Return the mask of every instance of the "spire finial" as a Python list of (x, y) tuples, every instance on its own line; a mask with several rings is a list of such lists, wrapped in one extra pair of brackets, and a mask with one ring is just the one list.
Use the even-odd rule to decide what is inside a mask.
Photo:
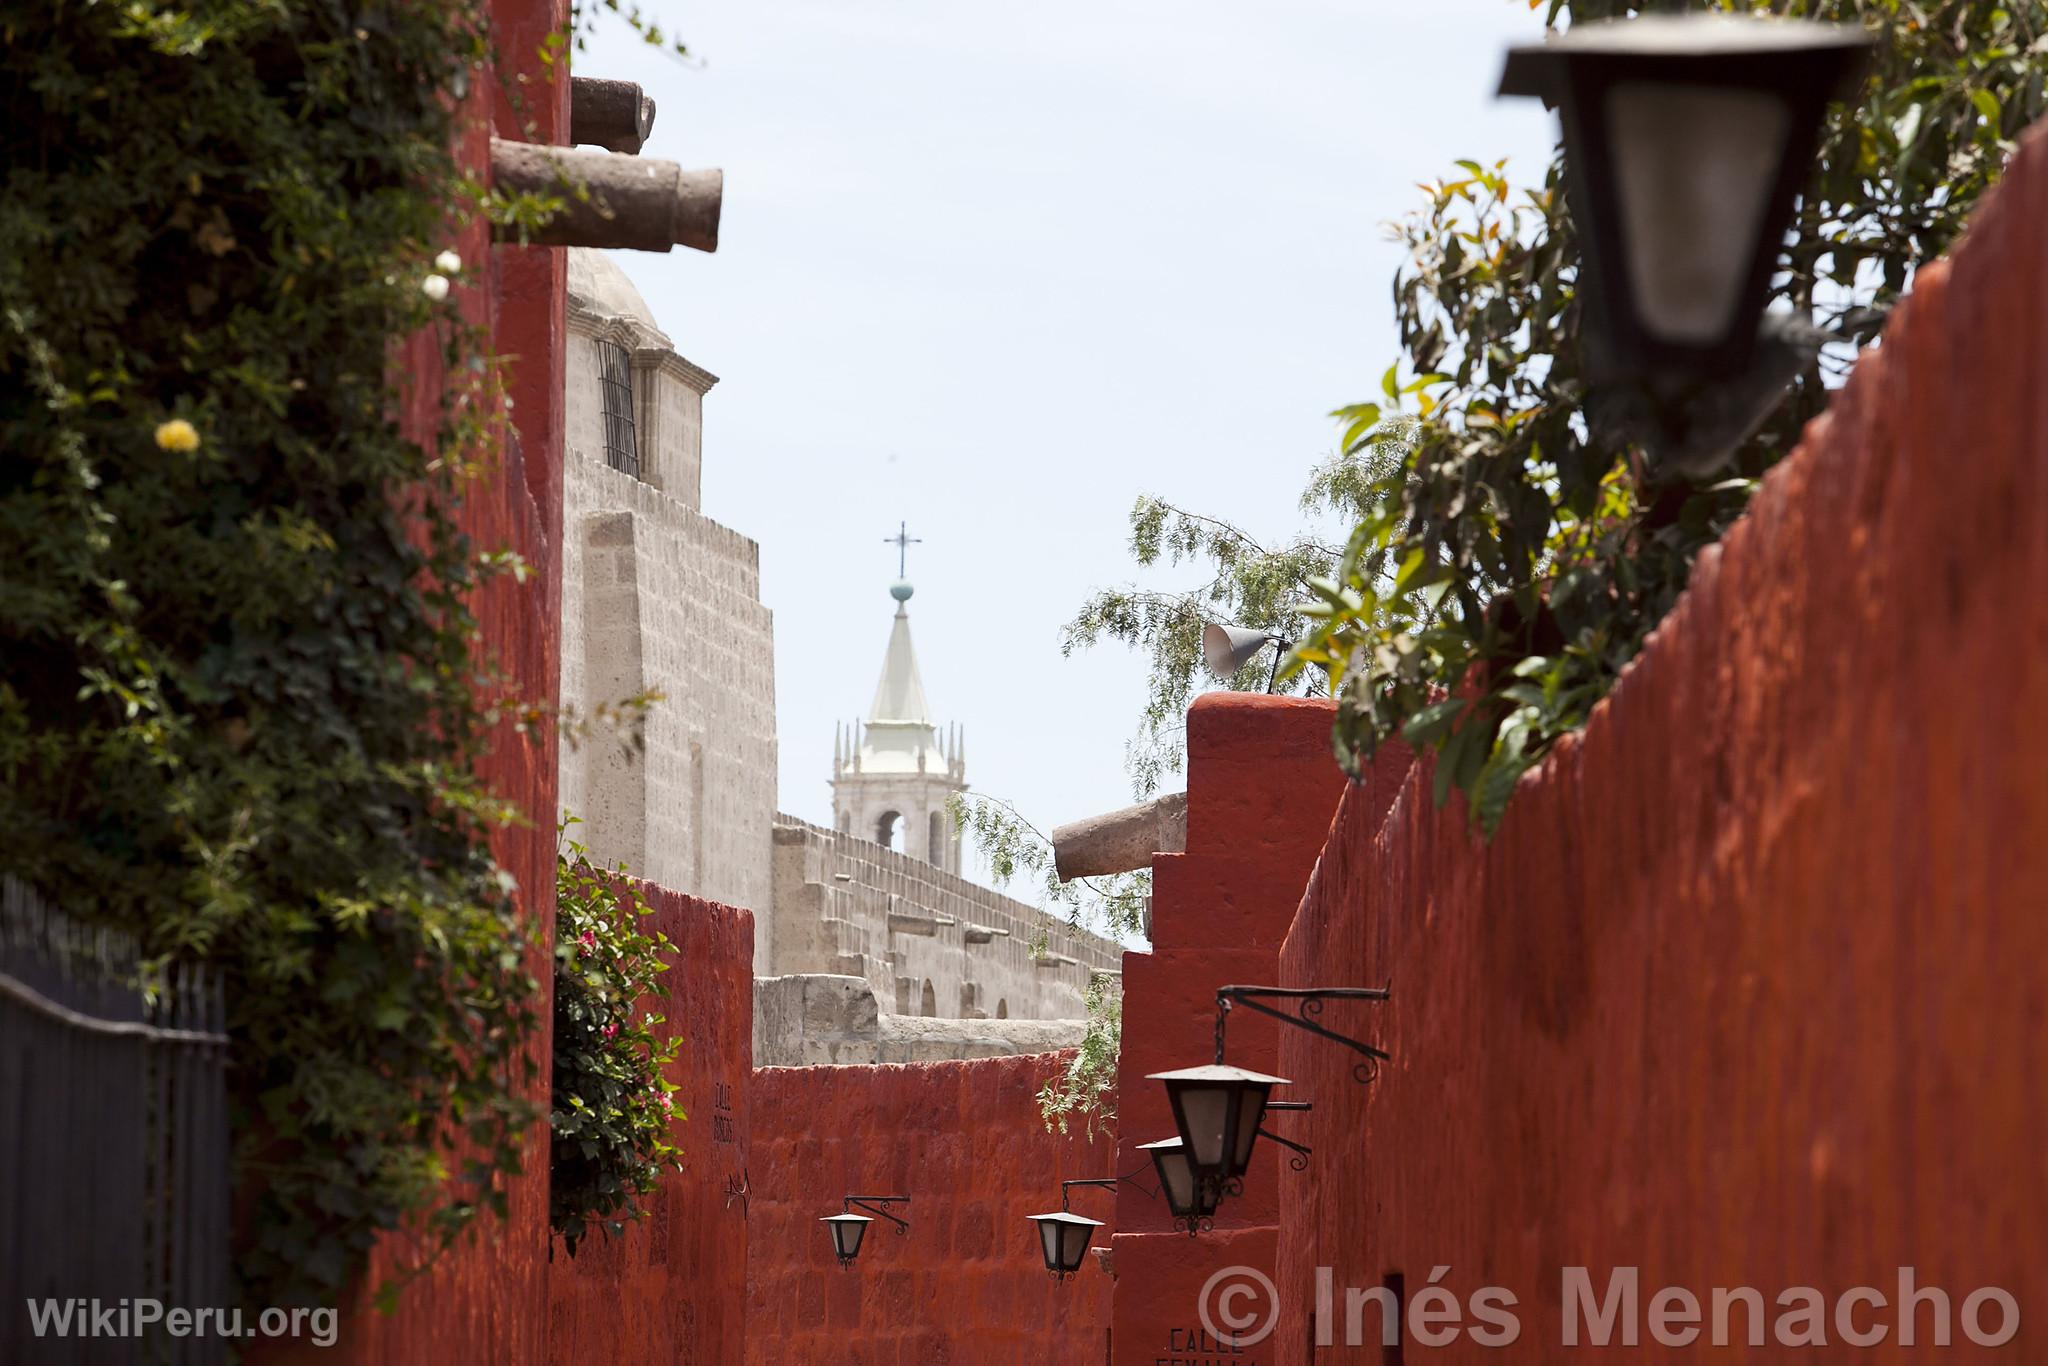
[(899, 604), (906, 603), (915, 590), (907, 578), (907, 548), (909, 544), (921, 543), (921, 538), (912, 538), (907, 535), (907, 521), (899, 522), (899, 531), (897, 537), (885, 538), (884, 543), (897, 545), (899, 552), (899, 579), (889, 587), (891, 595)]

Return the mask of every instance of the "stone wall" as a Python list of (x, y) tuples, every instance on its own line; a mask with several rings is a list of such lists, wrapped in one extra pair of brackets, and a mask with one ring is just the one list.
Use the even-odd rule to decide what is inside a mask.
[[(1067, 1061), (1061, 1054), (905, 1066), (761, 1069), (753, 1076), (753, 1197), (748, 1268), (749, 1356), (754, 1366), (1020, 1366), (1099, 1366), (1106, 1354), (1110, 1277), (1094, 1258), (1063, 1284), (1046, 1272), (1029, 1214), (1059, 1211), (1061, 1179), (1113, 1176), (1114, 1138), (1047, 1134), (1034, 1095)], [(819, 1217), (838, 1213), (845, 1194), (909, 1194), (909, 1233), (901, 1238), (878, 1219), (852, 1268), (838, 1267)], [(1096, 1234), (1100, 1247), (1114, 1227), (1110, 1192), (1084, 1188), (1073, 1192), (1073, 1210), (1105, 1221)]]
[(1049, 1052), (1077, 1046), (1086, 1034), (1087, 1020), (952, 1019), (905, 1016), (881, 1011), (870, 983), (863, 977), (805, 974), (754, 980), (753, 1059), (759, 1066), (793, 1066), (931, 1061)]
[(645, 716), (645, 753), (633, 753), (602, 727), (563, 757), (561, 803), (586, 821), (578, 835), (600, 859), (622, 860), (648, 880), (757, 912), (757, 960), (765, 960), (771, 897), (769, 830), (775, 818), (776, 766), (772, 616), (759, 600), (758, 547), (667, 494), (604, 463), (602, 453), (571, 447), (567, 457), (563, 594), (562, 693), (564, 708), (587, 717), (596, 706), (654, 689), (664, 695)]
[[(774, 905), (770, 968), (773, 975), (820, 974), (863, 977), (872, 985), (881, 1014), (959, 1019), (1065, 1019), (1085, 1016), (1085, 993), (1093, 974), (1119, 970), (1122, 947), (985, 887), (853, 835), (829, 830), (781, 814), (773, 835)], [(1044, 952), (1033, 953), (1034, 941), (1042, 939)]]
[(669, 1075), (680, 1085), (673, 1141), (680, 1147), (682, 1170), (666, 1172), (645, 1221), (630, 1224), (618, 1239), (595, 1231), (573, 1259), (558, 1251), (549, 1268), (550, 1360), (562, 1366), (662, 1361), (683, 1366), (738, 1366), (745, 1359), (748, 1214), (750, 1041), (748, 1035), (753, 934), (750, 914), (643, 884), (641, 890), (654, 910), (650, 926), (667, 935), (677, 948), (670, 971), (659, 978), (660, 1000), (648, 1005), (667, 1018), (661, 1032), (685, 1041)]
[[(1305, 1174), (1281, 1173), (1280, 1327), (1268, 1350), (1279, 1363), (1378, 1359), (1378, 1350), (1311, 1349), (1315, 1267), (1331, 1266), (1336, 1286), (1377, 1287), (1400, 1275), (1411, 1298), (1439, 1265), (1457, 1294), (1496, 1284), (1516, 1294), (1526, 1359), (1559, 1359), (1563, 1267), (1584, 1266), (1601, 1294), (1611, 1267), (1640, 1267), (1643, 1319), (1656, 1288), (1758, 1287), (1773, 1322), (1781, 1289), (1874, 1287), (1890, 1302), (1856, 1308), (1856, 1332), (1887, 1328), (1884, 1347), (1854, 1352), (1828, 1314), (1824, 1350), (1765, 1348), (1742, 1359), (1920, 1360), (1898, 1342), (1900, 1268), (1947, 1293), (1962, 1358), (2042, 1360), (2048, 1287), (2048, 1172), (2040, 1148), (2048, 1123), (2048, 978), (2048, 531), (2048, 140), (2034, 136), (1948, 262), (1929, 266), (1832, 408), (1777, 470), (1583, 733), (1525, 778), (1495, 839), (1477, 842), (1459, 805), (1433, 810), (1427, 764), (1402, 775), (1390, 809), (1352, 794), (1281, 955), (1289, 984), (1394, 985), (1365, 1025), (1393, 1057), (1370, 1088), (1352, 1084), (1344, 1054), (1305, 1036), (1284, 1042), (1278, 1069), (1318, 1103), (1306, 1126), (1318, 1157)], [(2002, 1286), (2023, 1311), (2018, 1337), (1997, 1353), (1966, 1346), (1960, 1325), (1965, 1296)], [(1920, 1350), (1931, 1340), (1936, 1307), (1916, 1309)], [(1446, 1359), (1484, 1358), (1464, 1339)]]

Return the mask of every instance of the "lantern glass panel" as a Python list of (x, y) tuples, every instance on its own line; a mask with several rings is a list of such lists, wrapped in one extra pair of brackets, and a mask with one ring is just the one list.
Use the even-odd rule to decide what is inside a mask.
[(1070, 1273), (1078, 1269), (1082, 1262), (1092, 1238), (1093, 1226), (1085, 1223), (1066, 1223), (1059, 1226), (1061, 1243), (1059, 1265), (1061, 1270)]
[(1047, 1268), (1056, 1271), (1060, 1269), (1060, 1224), (1055, 1221), (1041, 1219), (1038, 1223), (1038, 1230), (1041, 1238), (1043, 1259)]
[(1270, 1093), (1270, 1088), (1262, 1085), (1247, 1085), (1238, 1097), (1238, 1118), (1232, 1137), (1234, 1147), (1230, 1164), (1226, 1171), (1229, 1176), (1241, 1175), (1247, 1170), (1262, 1118)]
[(1199, 1167), (1212, 1168), (1222, 1166), (1235, 1087), (1227, 1083), (1213, 1081), (1187, 1084), (1180, 1089), (1177, 1108), (1184, 1127), (1184, 1135), (1192, 1162)]
[(1617, 178), (1615, 189), (1628, 281), (1640, 325), (1654, 338), (1675, 344), (1712, 345), (1730, 333), (1760, 243), (1758, 238), (1784, 155), (1791, 116), (1786, 101), (1774, 93), (1755, 89), (1637, 80), (1616, 83), (1606, 91), (1605, 115)]
[(1178, 1217), (1185, 1217), (1194, 1212), (1196, 1200), (1195, 1180), (1192, 1165), (1184, 1146), (1177, 1140), (1170, 1140), (1161, 1144), (1149, 1145), (1165, 1199), (1171, 1213)]

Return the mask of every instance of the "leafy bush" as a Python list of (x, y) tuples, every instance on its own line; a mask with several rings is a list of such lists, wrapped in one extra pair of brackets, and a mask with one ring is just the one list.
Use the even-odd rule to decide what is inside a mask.
[[(180, 5), (0, 3), (0, 554), (0, 862), (70, 910), (134, 930), (152, 955), (207, 959), (228, 987), (238, 1178), (248, 1204), (237, 1265), (252, 1303), (332, 1300), (382, 1230), (421, 1220), (436, 1246), (502, 1197), (536, 1108), (526, 1101), (537, 984), (523, 962), (531, 943), (484, 836), (510, 813), (471, 777), (492, 719), (477, 700), (480, 651), (467, 603), (487, 569), (453, 521), (466, 480), (489, 453), (492, 368), (454, 310), (465, 275), (443, 252), (476, 198), (451, 155), (460, 98), (488, 45), (480, 6), (448, 0), (396, 5), (199, 0)], [(394, 345), (425, 328), (452, 376), (437, 429), (417, 439), (395, 425)]]
[(1090, 1142), (1098, 1132), (1107, 1132), (1116, 1120), (1117, 1078), (1121, 1039), (1121, 995), (1106, 977), (1096, 977), (1087, 991), (1087, 1028), (1084, 1038), (1065, 1070), (1043, 1086), (1036, 1097), (1048, 1132), (1066, 1133), (1077, 1123)]
[(550, 1222), (572, 1257), (593, 1222), (618, 1236), (628, 1220), (647, 1217), (641, 1199), (654, 1191), (664, 1164), (680, 1170), (679, 1151), (669, 1140), (677, 1087), (663, 1072), (682, 1046), (680, 1037), (661, 1038), (656, 1031), (665, 1017), (640, 1008), (675, 947), (659, 930), (645, 932), (638, 922), (652, 911), (621, 867), (605, 869), (590, 863), (587, 849), (565, 836), (558, 862)]

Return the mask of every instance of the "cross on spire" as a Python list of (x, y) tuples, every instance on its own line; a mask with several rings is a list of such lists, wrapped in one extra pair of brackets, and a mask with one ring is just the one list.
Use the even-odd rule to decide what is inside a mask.
[(899, 550), (899, 579), (907, 577), (907, 545), (921, 543), (921, 538), (911, 538), (907, 536), (907, 521), (899, 524), (898, 536), (884, 539), (884, 544), (895, 544)]

